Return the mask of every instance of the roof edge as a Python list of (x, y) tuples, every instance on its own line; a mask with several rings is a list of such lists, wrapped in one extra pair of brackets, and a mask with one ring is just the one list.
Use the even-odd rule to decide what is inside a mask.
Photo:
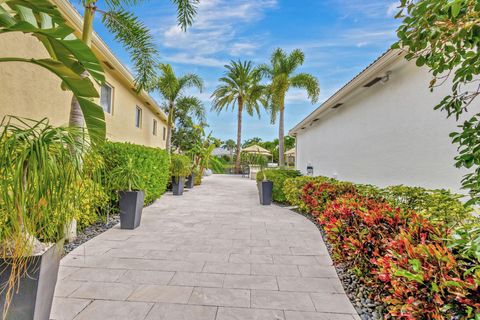
[(296, 135), (301, 130), (306, 128), (307, 126), (325, 115), (327, 111), (332, 109), (337, 104), (341, 103), (341, 100), (353, 92), (360, 87), (372, 80), (379, 70), (390, 64), (403, 58), (403, 51), (396, 49), (389, 49), (363, 70), (354, 77), (341, 88), (332, 95), (328, 99), (312, 112), (291, 129), (289, 131), (289, 135)]

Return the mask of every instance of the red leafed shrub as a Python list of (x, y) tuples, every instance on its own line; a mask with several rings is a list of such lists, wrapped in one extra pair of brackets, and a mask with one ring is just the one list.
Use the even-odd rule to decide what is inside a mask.
[(310, 214), (317, 216), (322, 213), (327, 203), (333, 200), (342, 195), (347, 194), (355, 194), (356, 190), (353, 184), (346, 182), (309, 182), (303, 187), (302, 194), (302, 199), (306, 205), (309, 210)]
[[(391, 207), (388, 203), (348, 193), (327, 202), (323, 211), (319, 213), (317, 219), (322, 226), (332, 247), (334, 261), (346, 264), (348, 268), (356, 273), (375, 295), (374, 299), (381, 299), (387, 304), (390, 316), (407, 319), (425, 319), (424, 314), (429, 313), (428, 319), (467, 319), (474, 318), (475, 310), (480, 311), (479, 281), (472, 275), (466, 275), (444, 242), (442, 230), (414, 211)], [(322, 185), (322, 191), (327, 189)]]
[(470, 319), (480, 320), (480, 267), (476, 265), (479, 255), (478, 230), (473, 227), (458, 231), (454, 237), (451, 233), (451, 222), (467, 220), (471, 209), (462, 205), (457, 198), (443, 192), (422, 193), (416, 189), (401, 186), (382, 190), (368, 186), (356, 185), (349, 183), (330, 180), (306, 183), (301, 190), (301, 198), (310, 214), (316, 217), (325, 232), (332, 249), (334, 262), (343, 264), (357, 275), (362, 282), (367, 286), (372, 298), (383, 301), (387, 305), (388, 313), (384, 319), (398, 318), (411, 320), (416, 319)]
[(327, 204), (323, 213), (318, 216), (318, 221), (322, 225), (333, 248), (334, 259), (339, 262), (347, 263), (358, 275), (362, 275), (365, 282), (375, 282), (375, 266), (373, 262), (378, 258), (385, 255), (392, 240), (403, 230), (408, 230), (417, 243), (428, 237), (439, 236), (426, 220), (413, 212), (397, 208), (393, 208), (387, 203), (351, 194), (347, 194)]
[(378, 277), (384, 284), (384, 289), (388, 294), (383, 301), (388, 304), (390, 315), (397, 318), (410, 319), (424, 319), (427, 314), (429, 319), (474, 319), (476, 313), (480, 313), (480, 302), (479, 279), (475, 279), (473, 275), (464, 272), (453, 255), (441, 238), (431, 239), (424, 237), (420, 243), (406, 230), (400, 233), (390, 244), (386, 255), (375, 260)]

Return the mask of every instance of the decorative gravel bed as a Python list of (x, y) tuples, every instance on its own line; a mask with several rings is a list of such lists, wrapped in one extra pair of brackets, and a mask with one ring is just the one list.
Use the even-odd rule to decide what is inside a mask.
[(119, 215), (110, 215), (107, 220), (107, 222), (100, 221), (90, 226), (79, 232), (75, 241), (66, 243), (64, 246), (64, 256), (82, 244), (99, 235), (118, 224), (120, 221)]
[[(355, 275), (340, 264), (333, 264), (342, 283), (345, 291), (362, 320), (382, 320), (386, 310), (386, 306), (379, 302), (373, 301), (369, 298), (370, 294), (368, 287), (364, 286)], [(292, 211), (305, 217), (317, 226), (322, 235), (322, 236), (330, 254), (332, 253), (331, 247), (321, 226), (313, 216), (302, 212), (293, 207), (286, 206)], [(282, 204), (276, 204), (284, 207)]]

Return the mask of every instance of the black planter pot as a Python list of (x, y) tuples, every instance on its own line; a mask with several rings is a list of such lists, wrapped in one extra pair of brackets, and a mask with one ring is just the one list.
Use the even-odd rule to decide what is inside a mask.
[[(18, 293), (16, 286), (7, 315), (5, 320), (31, 319), (34, 320), (46, 320), (50, 319), (50, 315), (58, 273), (61, 256), (63, 248), (63, 241), (53, 246), (42, 255), (27, 258), (26, 272), (19, 280)], [(0, 260), (0, 285), (4, 285), (10, 276), (11, 270), (10, 261)], [(5, 290), (0, 295), (0, 312), (2, 312), (6, 301)]]
[(265, 205), (271, 205), (272, 201), (273, 189), (273, 182), (268, 180), (264, 180), (266, 181), (259, 181), (257, 184), (259, 191), (260, 204)]
[(183, 194), (185, 182), (185, 178), (183, 177), (172, 177), (172, 187), (173, 195), (178, 196), (179, 196)]
[(119, 191), (120, 221), (121, 229), (135, 229), (140, 225), (142, 212), (144, 203), (144, 191)]
[(185, 188), (190, 189), (194, 188), (194, 184), (195, 176), (192, 172), (192, 174), (188, 176), (186, 181), (185, 184)]

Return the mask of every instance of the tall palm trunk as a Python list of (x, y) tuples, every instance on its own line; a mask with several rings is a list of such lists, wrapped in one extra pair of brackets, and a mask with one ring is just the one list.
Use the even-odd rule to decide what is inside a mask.
[(240, 165), (241, 155), (241, 142), (242, 122), (243, 104), (243, 100), (240, 96), (238, 99), (238, 116), (237, 129), (237, 133), (236, 160), (235, 167), (236, 173), (241, 173)]
[[(93, 30), (93, 24), (95, 12), (95, 2), (86, 7), (85, 8), (82, 36), (82, 41), (89, 47), (91, 47), (92, 38)], [(69, 126), (74, 127), (82, 128), (84, 125), (84, 116), (77, 98), (73, 94), (71, 104), (69, 119)], [(88, 73), (84, 73), (81, 77), (88, 77)]]
[(281, 102), (280, 100), (279, 115), (279, 166), (281, 167), (285, 166), (285, 160), (284, 139), (284, 100), (283, 98)]
[(171, 144), (172, 134), (173, 118), (174, 108), (174, 104), (171, 100), (169, 103), (169, 108), (167, 126), (167, 134), (166, 149), (169, 154), (171, 151)]

